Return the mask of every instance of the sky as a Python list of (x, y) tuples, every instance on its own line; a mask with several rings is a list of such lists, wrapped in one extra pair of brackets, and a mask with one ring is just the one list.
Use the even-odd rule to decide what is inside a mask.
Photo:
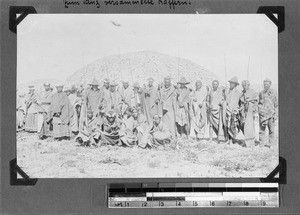
[(127, 14), (30, 14), (18, 25), (17, 34), (17, 84), (23, 83), (40, 79), (55, 79), (64, 80), (85, 65), (105, 56), (148, 50), (156, 51), (165, 54), (190, 60), (202, 66), (211, 71), (223, 81), (228, 80), (236, 75), (240, 81), (248, 78), (250, 83), (259, 84), (267, 77), (271, 79), (274, 84), (278, 84), (278, 35), (276, 25), (263, 14)]

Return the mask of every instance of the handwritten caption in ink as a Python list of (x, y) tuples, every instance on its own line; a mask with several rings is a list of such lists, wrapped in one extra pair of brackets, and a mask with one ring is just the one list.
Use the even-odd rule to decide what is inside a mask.
[(103, 1), (97, 0), (63, 0), (64, 6), (64, 8), (72, 8), (76, 7), (93, 6), (99, 8), (107, 6), (130, 6), (147, 5), (152, 6), (156, 5), (163, 6), (167, 6), (171, 9), (174, 9), (179, 6), (187, 6), (192, 4), (189, 0), (107, 0)]

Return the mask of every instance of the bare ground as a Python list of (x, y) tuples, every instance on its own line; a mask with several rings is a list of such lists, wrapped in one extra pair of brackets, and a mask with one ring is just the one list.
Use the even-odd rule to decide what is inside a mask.
[(257, 146), (252, 148), (245, 148), (238, 144), (229, 145), (221, 144), (214, 142), (211, 143), (206, 140), (194, 141), (181, 140), (178, 144), (179, 148), (177, 149), (169, 145), (165, 146), (161, 146), (155, 149), (143, 149), (136, 146), (131, 148), (114, 146), (103, 146), (96, 148), (83, 147), (74, 141), (54, 141), (51, 139), (39, 140), (36, 134), (22, 132), (17, 134), (17, 160), (18, 164), (30, 177), (45, 178), (132, 178), (139, 177), (148, 178), (171, 177), (265, 177), (278, 165), (278, 143), (270, 148)]

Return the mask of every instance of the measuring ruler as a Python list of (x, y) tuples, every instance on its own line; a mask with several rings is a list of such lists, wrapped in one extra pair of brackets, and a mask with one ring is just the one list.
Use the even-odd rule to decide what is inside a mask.
[(169, 208), (186, 207), (190, 208), (195, 207), (279, 207), (279, 200), (278, 183), (143, 183), (131, 183), (127, 184), (108, 184), (108, 208)]

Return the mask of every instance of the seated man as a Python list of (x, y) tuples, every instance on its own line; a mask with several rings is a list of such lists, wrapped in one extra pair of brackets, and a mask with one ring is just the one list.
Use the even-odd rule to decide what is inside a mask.
[(120, 124), (121, 124), (119, 120), (116, 116), (117, 116), (115, 112), (111, 110), (111, 111), (108, 112), (104, 114), (103, 125), (102, 123), (101, 130), (101, 143), (104, 144), (114, 145), (119, 144), (119, 137)]
[(100, 138), (100, 128), (101, 130), (100, 122), (98, 117), (94, 116), (92, 109), (89, 108), (87, 111), (87, 117), (80, 126), (79, 129), (79, 133), (75, 139), (78, 142), (84, 146), (96, 145), (99, 142)]
[(148, 131), (145, 131), (143, 137), (142, 136), (140, 143), (139, 141), (139, 146), (143, 148), (148, 147), (155, 147), (155, 146), (167, 144), (171, 142), (171, 133), (165, 123), (163, 123), (160, 116), (156, 114), (153, 118), (153, 125), (149, 127)]
[(137, 112), (136, 110), (131, 108), (127, 108), (127, 109), (122, 120), (122, 122), (119, 134), (120, 134), (120, 140), (119, 145), (125, 144), (124, 145), (128, 146), (136, 144), (137, 140), (136, 129), (138, 125), (137, 118), (134, 118), (133, 113), (134, 111)]

